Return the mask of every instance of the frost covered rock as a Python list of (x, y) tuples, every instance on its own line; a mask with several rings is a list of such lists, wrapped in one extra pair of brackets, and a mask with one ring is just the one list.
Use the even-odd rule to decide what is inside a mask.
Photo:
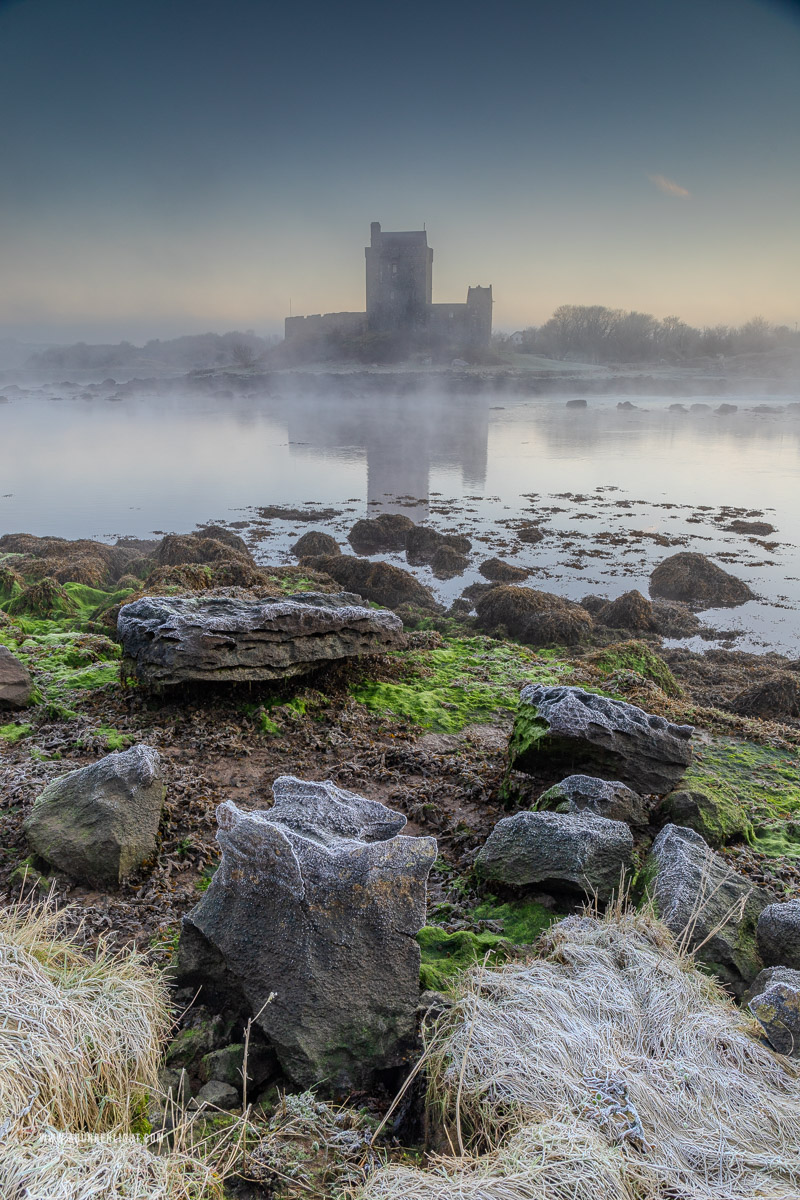
[(156, 749), (140, 744), (124, 752), (115, 753), (51, 782), (37, 799), (25, 823), (25, 830), (32, 849), (54, 867), (75, 880), (98, 887), (116, 886), (153, 855), (165, 790), (161, 760)]
[(743, 998), (743, 1003), (761, 1024), (770, 1043), (776, 1051), (800, 1059), (800, 971), (776, 966), (760, 972)]
[(549, 766), (558, 764), (585, 769), (587, 773), (620, 780), (641, 794), (664, 794), (671, 791), (690, 763), (692, 726), (674, 725), (661, 716), (649, 714), (632, 704), (587, 692), (577, 687), (532, 685), (522, 689), (509, 750), (511, 764), (514, 769), (535, 773), (541, 770), (543, 761)]
[(403, 643), (402, 624), (394, 613), (366, 608), (359, 596), (343, 593), (336, 595), (301, 593), (290, 597), (249, 601), (229, 597), (177, 596), (145, 597), (121, 608), (117, 624), (126, 667), (143, 683), (160, 686), (201, 681), (257, 681), (287, 678), (304, 673), (324, 663), (387, 650)]
[(281, 777), (273, 785), (275, 804), (266, 811), (245, 812), (229, 801), (217, 809), (222, 860), (203, 899), (183, 920), (179, 949), (179, 973), (192, 986), (204, 985), (209, 994), (254, 1016), (274, 1047), (285, 1074), (297, 1084), (347, 1088), (368, 1081), (376, 1071), (398, 1065), (412, 1047), (419, 994), (420, 951), (414, 937), (425, 921), (426, 881), (437, 851), (435, 839), (399, 835), (406, 818), (376, 802), (324, 783)]
[(634, 826), (647, 825), (647, 807), (642, 797), (620, 781), (611, 781), (587, 775), (571, 775), (549, 789), (539, 797), (538, 806), (552, 809), (565, 804), (569, 812), (586, 810), (610, 820), (621, 821)]
[(723, 858), (713, 852), (701, 835), (693, 830), (670, 824), (662, 829), (653, 845), (646, 869), (650, 889), (659, 916), (674, 934), (690, 948), (696, 948), (697, 954), (737, 995), (741, 995), (746, 985), (755, 978), (763, 965), (756, 946), (756, 927), (760, 916), (773, 897), (730, 868)]
[(628, 826), (584, 811), (570, 814), (547, 812), (521, 812), (498, 822), (476, 858), (476, 871), (485, 879), (512, 886), (546, 883), (566, 885), (605, 900), (620, 889), (622, 875), (631, 868), (634, 839)]
[(792, 968), (800, 971), (800, 899), (796, 899), (768, 905), (760, 915), (757, 930), (757, 942), (759, 951), (766, 966), (778, 965)]

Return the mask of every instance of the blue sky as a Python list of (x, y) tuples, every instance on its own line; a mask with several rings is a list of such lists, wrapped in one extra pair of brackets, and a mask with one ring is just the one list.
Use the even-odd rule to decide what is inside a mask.
[(0, 232), (5, 256), (0, 288), (0, 332), (29, 338), (119, 340), (234, 327), (276, 332), (291, 302), (294, 313), (363, 308), (363, 252), (372, 219), (389, 228), (427, 228), (434, 251), (434, 300), (462, 300), (468, 284), (494, 284), (496, 325), (510, 329), (541, 322), (560, 303), (597, 303), (681, 316), (697, 324), (741, 321), (756, 313), (791, 325), (800, 318), (800, 15), (793, 5), (742, 0), (566, 0), (545, 4), (531, 0), (392, 2), (344, 0), (287, 5), (264, 0), (69, 0), (0, 0), (5, 120), (0, 125)]

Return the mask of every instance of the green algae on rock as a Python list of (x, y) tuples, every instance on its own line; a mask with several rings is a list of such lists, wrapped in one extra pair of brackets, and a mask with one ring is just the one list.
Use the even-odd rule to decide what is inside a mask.
[(487, 953), (496, 956), (505, 956), (511, 948), (507, 938), (488, 932), (477, 933), (467, 930), (449, 932), (437, 926), (423, 926), (415, 936), (421, 951), (420, 981), (423, 990), (444, 990), (461, 971), (482, 961)]
[(631, 671), (656, 684), (668, 697), (682, 697), (683, 690), (666, 663), (647, 642), (640, 640), (631, 640), (610, 645), (600, 650), (587, 654), (581, 661), (593, 666), (605, 674), (612, 677), (609, 681), (609, 690), (613, 690), (613, 674), (622, 671)]

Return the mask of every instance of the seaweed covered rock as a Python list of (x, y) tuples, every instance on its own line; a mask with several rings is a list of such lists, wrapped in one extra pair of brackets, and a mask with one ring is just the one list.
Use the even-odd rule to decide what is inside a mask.
[(156, 749), (140, 744), (126, 751), (113, 754), (51, 782), (39, 796), (25, 822), (25, 833), (34, 852), (72, 879), (98, 887), (116, 886), (152, 856), (165, 793), (161, 760)]
[(252, 565), (252, 557), (242, 539), (225, 531), (221, 531), (226, 537), (186, 535), (168, 535), (163, 538), (155, 553), (155, 561), (158, 566), (171, 566), (196, 563), (214, 563), (224, 560), (238, 559)]
[(77, 611), (77, 606), (63, 586), (51, 577), (43, 577), (37, 582), (27, 586), (6, 605), (6, 611), (12, 616), (26, 616), (44, 619), (55, 619), (66, 616), (73, 616)]
[[(404, 550), (406, 545), (406, 538), (410, 530), (414, 529), (414, 523), (407, 517), (401, 514), (383, 513), (374, 518), (357, 520), (348, 535), (348, 540), (357, 554), (365, 555)], [(316, 551), (316, 553), (326, 553), (326, 551)]]
[(531, 685), (522, 689), (508, 752), (512, 768), (534, 774), (561, 765), (585, 768), (586, 773), (620, 780), (639, 793), (663, 795), (672, 790), (690, 763), (692, 727), (674, 725), (661, 716), (650, 714), (631, 704), (590, 693), (576, 687)]
[(800, 971), (800, 899), (794, 899), (785, 902), (768, 905), (760, 915), (756, 934), (758, 949), (766, 966), (786, 966)]
[(606, 603), (593, 615), (596, 623), (610, 628), (628, 630), (638, 632), (649, 631), (654, 628), (654, 619), (651, 601), (646, 598), (637, 590), (632, 590), (611, 601)]
[(674, 638), (688, 638), (698, 635), (704, 627), (700, 619), (685, 603), (662, 600), (653, 600), (652, 605), (653, 627), (656, 633), (663, 637)]
[(479, 627), (489, 631), (502, 627), (512, 636), (528, 644), (539, 646), (554, 644), (571, 646), (586, 641), (592, 629), (592, 618), (582, 606), (567, 599), (550, 593), (526, 587), (511, 585), (493, 587), (476, 601)]
[(4, 646), (0, 645), (0, 711), (18, 710), (27, 707), (31, 700), (33, 689), (33, 681), (25, 666)]
[(298, 558), (322, 555), (340, 555), (341, 551), (338, 543), (334, 537), (322, 531), (312, 530), (298, 538), (300, 539), (291, 546), (291, 552)]
[(700, 834), (711, 846), (720, 846), (747, 835), (751, 829), (751, 822), (743, 805), (733, 794), (727, 794), (724, 798), (718, 798), (696, 790), (676, 790), (666, 797), (661, 808), (661, 817), (678, 826), (691, 828)]
[(779, 720), (800, 717), (800, 677), (790, 671), (781, 671), (759, 680), (737, 693), (730, 703), (730, 707), (737, 713), (747, 716)]
[(376, 802), (333, 786), (281, 776), (273, 786), (275, 802), (270, 810), (245, 813), (228, 801), (217, 809), (222, 860), (203, 899), (183, 920), (179, 949), (179, 969), (183, 980), (252, 1015), (270, 1041), (287, 1076), (300, 1086), (353, 1087), (369, 1081), (376, 1072), (399, 1065), (413, 1045), (419, 996), (420, 951), (414, 937), (424, 923), (427, 877), (436, 855), (436, 839), (400, 835), (406, 818)]
[(70, 540), (52, 537), (38, 537), (27, 534), (8, 534), (0, 537), (0, 553), (12, 553), (22, 556), (14, 562), (16, 567), (28, 580), (55, 579), (58, 583), (75, 582), (103, 589), (114, 584), (117, 579), (128, 571), (132, 562), (153, 551), (157, 543), (124, 538), (111, 545), (86, 539)]
[(449, 579), (462, 574), (469, 567), (469, 558), (459, 552), (449, 545), (443, 545), (436, 550), (430, 560), (430, 567), (435, 577), (441, 579)]
[(779, 966), (768, 968), (760, 972), (742, 998), (742, 1002), (760, 1023), (772, 1047), (778, 1052), (796, 1058), (800, 1058), (800, 971)]
[(569, 776), (543, 793), (536, 804), (541, 808), (554, 809), (563, 805), (567, 811), (574, 812), (585, 810), (614, 821), (621, 821), (634, 826), (645, 826), (648, 820), (647, 807), (644, 798), (621, 782), (602, 779), (592, 776), (576, 774)]
[(730, 607), (740, 605), (754, 598), (754, 594), (746, 583), (724, 570), (704, 555), (693, 552), (680, 552), (665, 559), (654, 569), (650, 577), (650, 596), (668, 600), (685, 602), (700, 608)]
[(627, 825), (619, 821), (612, 821), (588, 811), (565, 814), (549, 812), (522, 812), (500, 820), (478, 853), (475, 865), (476, 872), (484, 879), (512, 887), (523, 887), (534, 884), (547, 884), (576, 889), (605, 901), (620, 888), (625, 874), (632, 867), (633, 837)]
[(528, 577), (531, 572), (527, 569), (513, 565), (497, 557), (493, 557), (482, 562), (479, 567), (479, 573), (486, 579), (495, 583), (510, 583), (519, 582)]
[(725, 860), (713, 852), (701, 835), (693, 830), (669, 824), (660, 832), (653, 845), (646, 868), (650, 890), (658, 915), (676, 936), (683, 939), (738, 997), (763, 967), (756, 943), (756, 928), (760, 915), (769, 904), (772, 896), (729, 867)]
[(345, 592), (334, 595), (301, 592), (291, 597), (268, 597), (256, 601), (224, 596), (178, 596), (146, 597), (124, 606), (119, 613), (117, 628), (123, 651), (124, 667), (144, 684), (162, 686), (193, 682), (236, 682), (280, 679), (302, 674), (322, 664), (360, 655), (375, 654), (398, 646), (403, 642), (402, 623), (394, 613), (366, 608), (359, 597)]
[(302, 565), (307, 565), (328, 575), (343, 587), (355, 592), (367, 600), (393, 608), (408, 604), (437, 611), (441, 608), (430, 589), (408, 572), (392, 564), (379, 561), (375, 562), (348, 555), (333, 556), (317, 556), (302, 560)]
[(464, 556), (468, 555), (472, 547), (470, 539), (462, 535), (446, 534), (426, 526), (414, 525), (407, 533), (405, 541), (406, 554), (408, 562), (413, 565), (423, 565), (431, 562), (437, 551), (443, 547), (449, 547), (460, 555)]
[(545, 537), (544, 532), (536, 522), (522, 521), (516, 530), (516, 535), (519, 541), (529, 545), (537, 544)]

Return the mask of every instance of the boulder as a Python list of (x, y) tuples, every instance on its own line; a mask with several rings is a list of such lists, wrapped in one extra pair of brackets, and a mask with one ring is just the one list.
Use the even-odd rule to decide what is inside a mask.
[(0, 645), (0, 711), (18, 710), (27, 707), (31, 700), (33, 689), (33, 681), (25, 666), (4, 646)]
[(781, 671), (768, 676), (754, 683), (737, 693), (730, 702), (730, 707), (737, 713), (747, 716), (779, 720), (800, 717), (800, 678), (790, 671)]
[(497, 557), (492, 557), (479, 565), (479, 572), (485, 579), (498, 583), (510, 583), (522, 581), (530, 575), (529, 569), (519, 567), (504, 561)]
[(674, 725), (661, 716), (650, 714), (632, 704), (587, 692), (577, 687), (532, 685), (522, 688), (509, 750), (511, 766), (515, 769), (535, 773), (559, 765), (585, 768), (585, 773), (621, 781), (639, 793), (663, 795), (672, 790), (690, 764), (692, 727)]
[(99, 888), (117, 885), (154, 855), (165, 790), (161, 760), (155, 749), (140, 743), (126, 751), (113, 754), (51, 782), (39, 796), (25, 822), (25, 831), (33, 851), (58, 870), (75, 880)]
[(321, 531), (312, 530), (301, 536), (297, 542), (292, 545), (291, 551), (296, 557), (300, 558), (321, 555), (340, 555), (341, 551), (338, 543), (334, 537)]
[(637, 590), (632, 590), (609, 602), (593, 615), (597, 623), (610, 628), (634, 631), (648, 631), (654, 628), (653, 604)]
[(394, 613), (366, 608), (358, 595), (299, 593), (292, 596), (251, 601), (222, 596), (178, 596), (146, 597), (121, 607), (117, 625), (126, 669), (144, 684), (162, 686), (191, 682), (272, 680), (303, 674), (325, 663), (360, 655), (376, 654), (403, 644), (402, 624)]
[(408, 604), (421, 608), (436, 610), (441, 608), (430, 589), (408, 572), (392, 564), (380, 561), (375, 562), (348, 555), (322, 556), (303, 559), (301, 565), (307, 565), (330, 576), (342, 586), (355, 591), (367, 600), (393, 608)]
[(376, 517), (357, 521), (348, 534), (348, 540), (357, 554), (366, 555), (405, 550), (407, 534), (414, 528), (414, 523), (407, 517), (401, 514), (383, 513)]
[(695, 830), (712, 846), (720, 846), (747, 835), (751, 829), (751, 822), (743, 805), (728, 789), (723, 799), (693, 790), (676, 790), (666, 797), (661, 808), (661, 815), (673, 824)]
[(650, 577), (650, 593), (652, 597), (692, 604), (699, 608), (727, 607), (740, 605), (754, 598), (754, 594), (746, 583), (724, 570), (704, 555), (692, 552), (680, 552), (665, 559), (655, 568)]
[(786, 966), (800, 971), (800, 898), (768, 905), (759, 917), (756, 938), (759, 952), (766, 966)]
[(193, 534), (185, 535), (168, 535), (164, 537), (156, 550), (154, 557), (156, 566), (171, 566), (189, 563), (202, 563), (209, 564), (225, 560), (239, 559), (252, 565), (252, 557), (244, 542), (238, 535), (231, 534), (222, 530), (223, 538), (197, 536)]
[(533, 884), (547, 884), (575, 889), (604, 901), (620, 890), (624, 875), (632, 868), (633, 838), (628, 825), (584, 811), (567, 814), (548, 812), (521, 812), (499, 821), (478, 853), (475, 864), (476, 872), (486, 880), (512, 887), (522, 887)]
[(434, 553), (430, 560), (430, 566), (435, 577), (441, 579), (449, 579), (462, 574), (469, 566), (469, 558), (461, 554), (450, 545), (442, 545)]
[(423, 565), (431, 562), (435, 553), (442, 547), (449, 547), (460, 555), (467, 555), (471, 550), (471, 542), (466, 536), (443, 533), (426, 526), (415, 525), (408, 532), (405, 542), (407, 561), (413, 565)]
[(216, 1109), (229, 1110), (237, 1108), (240, 1103), (239, 1093), (236, 1088), (229, 1084), (216, 1080), (212, 1080), (201, 1087), (191, 1107), (193, 1108), (206, 1105)]
[(633, 826), (645, 826), (648, 821), (647, 807), (643, 798), (620, 781), (611, 781), (591, 776), (578, 774), (569, 776), (543, 793), (538, 799), (538, 807), (552, 809), (564, 805), (566, 811), (575, 812), (586, 810), (613, 821), (621, 821)]
[(800, 1059), (800, 971), (781, 967), (771, 967), (760, 972), (741, 1000), (761, 1025), (770, 1043), (777, 1052)]
[(502, 626), (511, 636), (531, 645), (543, 646), (549, 644), (574, 645), (586, 640), (592, 628), (592, 618), (582, 606), (559, 596), (527, 587), (511, 585), (501, 585), (492, 588), (475, 602), (479, 627), (490, 631)]
[(736, 996), (740, 996), (763, 967), (756, 945), (756, 928), (760, 915), (770, 902), (770, 895), (730, 868), (723, 858), (714, 853), (698, 832), (669, 824), (660, 832), (653, 845), (645, 870), (657, 913), (674, 935), (714, 971)]
[(661, 600), (655, 600), (652, 604), (653, 628), (660, 636), (670, 638), (688, 638), (698, 635), (703, 628), (701, 620), (686, 604)]
[(302, 1088), (324, 1082), (327, 1088), (349, 1088), (367, 1083), (379, 1071), (398, 1066), (413, 1047), (419, 991), (420, 950), (414, 937), (425, 920), (427, 877), (437, 852), (435, 839), (400, 835), (406, 818), (376, 802), (336, 788), (331, 782), (307, 782), (284, 776), (274, 782), (275, 804), (267, 811), (244, 812), (228, 801), (217, 809), (222, 860), (200, 902), (183, 920), (178, 956), (179, 974), (190, 986), (202, 986), (221, 1003), (251, 1014), (274, 1048), (284, 1073)]
[(751, 521), (737, 519), (730, 522), (724, 529), (725, 532), (737, 532), (759, 537), (766, 537), (776, 532), (775, 526), (767, 522)]

